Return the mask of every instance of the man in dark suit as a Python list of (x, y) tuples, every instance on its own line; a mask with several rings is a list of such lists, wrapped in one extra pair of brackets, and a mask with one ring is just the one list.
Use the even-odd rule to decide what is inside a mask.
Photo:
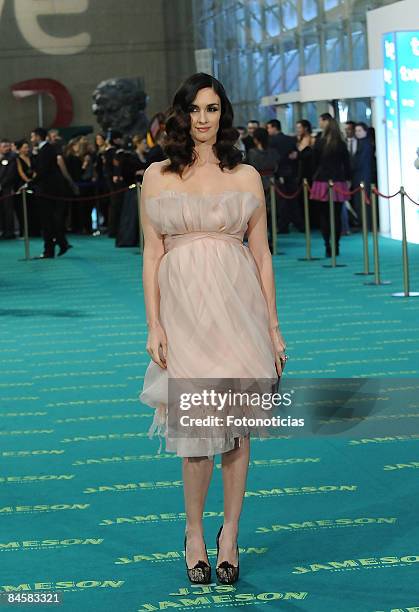
[(15, 155), (11, 150), (11, 142), (5, 138), (0, 141), (0, 223), (2, 231), (2, 239), (15, 239), (14, 224), (14, 215), (13, 196), (17, 170), (16, 165)]
[[(275, 149), (279, 156), (279, 163), (276, 177), (279, 190), (285, 195), (290, 196), (298, 190), (298, 153), (296, 143), (296, 139), (283, 133), (280, 120), (272, 119), (266, 123), (269, 136), (269, 146)], [(304, 223), (299, 204), (298, 196), (292, 199), (284, 198), (277, 194), (277, 229), (278, 233), (289, 233), (289, 226), (291, 222), (300, 232), (304, 231)]]
[(55, 242), (60, 247), (59, 256), (63, 255), (70, 247), (65, 235), (65, 201), (55, 200), (53, 196), (62, 197), (68, 194), (66, 181), (57, 163), (57, 150), (47, 139), (47, 131), (40, 127), (33, 130), (31, 136), (32, 145), (37, 148), (38, 153), (35, 158), (35, 176), (32, 182), (39, 197), (41, 216), (41, 223), (44, 242), (44, 250), (41, 259), (54, 258), (55, 254)]

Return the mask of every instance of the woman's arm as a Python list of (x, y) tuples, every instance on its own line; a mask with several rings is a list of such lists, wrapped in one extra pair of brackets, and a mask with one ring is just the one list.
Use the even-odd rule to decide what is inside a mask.
[(155, 168), (151, 165), (144, 174), (141, 191), (141, 200), (140, 205), (141, 223), (144, 235), (143, 268), (143, 282), (147, 324), (149, 329), (153, 328), (160, 324), (160, 314), (159, 310), (160, 294), (157, 277), (160, 261), (164, 254), (164, 245), (162, 237), (153, 226), (146, 211), (145, 202), (147, 198), (151, 196), (151, 189), (156, 189), (156, 184), (157, 180)]
[(154, 164), (149, 167), (144, 175), (141, 191), (140, 209), (141, 223), (144, 235), (143, 266), (143, 274), (142, 274), (148, 333), (146, 349), (152, 360), (162, 368), (167, 369), (167, 339), (165, 331), (160, 322), (160, 292), (158, 284), (158, 273), (160, 261), (164, 254), (164, 245), (162, 237), (152, 224), (146, 211), (145, 202), (147, 198), (151, 196), (151, 189), (156, 189), (160, 176), (159, 166)]
[(262, 180), (258, 172), (253, 170), (248, 173), (250, 176), (246, 177), (246, 181), (248, 188), (259, 200), (259, 206), (253, 214), (249, 221), (247, 234), (248, 236), (248, 245), (257, 265), (259, 271), (262, 289), (267, 303), (269, 316), (269, 327), (273, 328), (279, 325), (276, 304), (276, 294), (271, 252), (269, 248), (267, 232), (267, 217), (265, 197)]
[(141, 190), (140, 212), (141, 218), (141, 223), (144, 235), (143, 268), (143, 283), (148, 335), (146, 348), (152, 360), (163, 369), (167, 369), (167, 337), (160, 321), (160, 291), (158, 283), (158, 273), (161, 259), (164, 254), (164, 243), (161, 235), (152, 224), (146, 210), (146, 199), (153, 196), (152, 191), (158, 191), (161, 179), (160, 164), (156, 163), (151, 165), (145, 172)]
[(248, 180), (242, 182), (247, 184), (249, 190), (256, 196), (259, 201), (259, 206), (252, 215), (248, 224), (248, 242), (249, 248), (255, 260), (259, 273), (262, 291), (266, 300), (268, 311), (268, 318), (269, 332), (273, 347), (275, 359), (275, 364), (278, 376), (280, 377), (285, 363), (284, 359), (285, 343), (279, 325), (276, 304), (276, 292), (274, 275), (272, 261), (272, 257), (269, 247), (267, 235), (267, 217), (265, 197), (261, 178), (258, 172), (253, 169), (248, 174)]

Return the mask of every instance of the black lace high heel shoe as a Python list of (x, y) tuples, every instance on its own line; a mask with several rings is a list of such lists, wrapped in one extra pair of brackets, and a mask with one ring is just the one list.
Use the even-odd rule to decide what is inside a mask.
[[(227, 561), (223, 561), (220, 565), (216, 565), (216, 571), (217, 577), (220, 582), (224, 584), (231, 584), (237, 581), (239, 577), (239, 549), (238, 544), (236, 544), (237, 550), (237, 559), (238, 563), (236, 567)], [(217, 548), (217, 559), (218, 561), (219, 547), (219, 540), (223, 526), (222, 525), (219, 530), (216, 540)]]
[[(193, 583), (205, 584), (209, 584), (211, 581), (211, 566), (203, 560), (199, 560), (194, 566), (193, 568), (189, 568), (187, 564), (186, 557), (186, 549), (187, 535), (185, 534), (184, 544), (185, 556), (185, 563), (189, 580)], [(205, 546), (206, 553), (207, 553), (206, 544)]]

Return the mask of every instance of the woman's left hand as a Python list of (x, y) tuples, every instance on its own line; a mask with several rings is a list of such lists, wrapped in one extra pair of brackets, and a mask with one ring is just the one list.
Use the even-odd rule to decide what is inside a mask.
[(270, 334), (273, 345), (275, 356), (275, 363), (277, 372), (279, 377), (280, 377), (285, 366), (286, 359), (284, 359), (285, 355), (286, 344), (278, 327), (270, 330)]

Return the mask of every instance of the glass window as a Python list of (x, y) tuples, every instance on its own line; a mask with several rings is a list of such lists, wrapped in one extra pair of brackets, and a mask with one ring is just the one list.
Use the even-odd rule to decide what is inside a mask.
[(284, 29), (287, 30), (296, 28), (298, 25), (298, 14), (296, 6), (294, 0), (284, 0), (281, 7), (282, 11), (282, 24)]
[(345, 51), (342, 47), (343, 39), (340, 28), (332, 27), (327, 28), (325, 45), (326, 57), (326, 68), (328, 72), (336, 72), (345, 69)]
[[(360, 70), (368, 67), (366, 31), (366, 10), (389, 4), (388, 0), (193, 0), (196, 48), (213, 48), (217, 73), (233, 100), (237, 120), (245, 122), (250, 114), (258, 117), (260, 97), (294, 90), (298, 88), (298, 78), (301, 73), (314, 74), (323, 71)], [(348, 115), (365, 120), (370, 112), (370, 101), (347, 101)], [(316, 124), (320, 103), (296, 108)], [(272, 116), (270, 108), (262, 113)]]
[(309, 21), (313, 19), (317, 16), (317, 0), (303, 0), (302, 5), (302, 16), (305, 21)]
[(324, 0), (324, 9), (327, 11), (335, 8), (341, 4), (341, 0)]
[(273, 95), (279, 92), (283, 91), (283, 81), (281, 67), (280, 57), (279, 53), (270, 53), (268, 57), (268, 74), (269, 84), (268, 95)]
[(281, 31), (280, 24), (280, 6), (278, 0), (266, 0), (265, 22), (266, 32), (269, 37), (274, 37), (279, 35)]
[(367, 48), (367, 44), (365, 32), (365, 27), (362, 25), (364, 24), (356, 23), (351, 24), (352, 34), (352, 69), (357, 70), (365, 69), (368, 67)]
[(252, 0), (247, 3), (248, 5), (248, 9), (250, 28), (250, 33), (253, 40), (257, 43), (261, 42), (264, 36), (261, 11), (261, 3), (257, 0)]
[(299, 54), (297, 50), (291, 50), (285, 53), (286, 72), (285, 77), (285, 91), (292, 91), (298, 89), (299, 65)]

